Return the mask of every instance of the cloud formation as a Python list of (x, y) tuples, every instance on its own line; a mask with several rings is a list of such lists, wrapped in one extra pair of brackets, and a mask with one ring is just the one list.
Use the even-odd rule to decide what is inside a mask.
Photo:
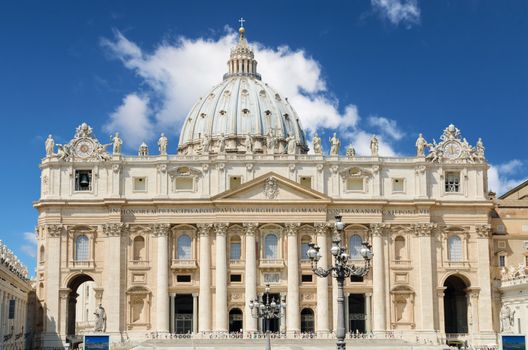
[(37, 248), (37, 241), (36, 236), (34, 232), (24, 232), (23, 234), (23, 238), (26, 243), (22, 245), (20, 249), (26, 254), (33, 258), (37, 257), (36, 256)]
[(396, 26), (400, 24), (404, 25), (408, 28), (412, 27), (412, 26), (420, 23), (420, 9), (418, 6), (417, 0), (371, 0), (371, 4), (375, 12), (377, 12), (380, 16)]
[(488, 172), (488, 184), (489, 190), (495, 192), (499, 195), (503, 194), (528, 179), (525, 175), (519, 176), (523, 168), (524, 163), (516, 158), (505, 163), (494, 165), (490, 165)]
[[(227, 69), (226, 63), (230, 50), (237, 43), (238, 35), (228, 28), (222, 36), (216, 39), (204, 38), (193, 39), (181, 37), (172, 42), (166, 41), (161, 43), (151, 52), (146, 52), (118, 31), (113, 39), (106, 38), (101, 40), (102, 47), (113, 57), (119, 60), (142, 80), (142, 92), (132, 92), (125, 97), (121, 105), (110, 115), (110, 119), (104, 127), (107, 132), (120, 131), (124, 137), (125, 146), (132, 148), (137, 147), (141, 141), (149, 141), (158, 133), (162, 131), (172, 136), (178, 136), (182, 124), (188, 112), (200, 96), (204, 96), (214, 84), (219, 83)], [(263, 75), (263, 80), (283, 95), (287, 97), (300, 116), (309, 139), (317, 129), (320, 134), (338, 129), (344, 143), (352, 142), (360, 154), (368, 154), (369, 135), (360, 124), (361, 119), (356, 105), (340, 106), (339, 101), (332, 92), (327, 89), (328, 85), (322, 74), (320, 64), (303, 50), (294, 50), (285, 45), (275, 48), (267, 47), (257, 42), (250, 42), (258, 62), (258, 71)], [(400, 139), (390, 136), (380, 138), (380, 155), (394, 155), (390, 141)], [(383, 118), (388, 124), (393, 121)]]
[(374, 116), (370, 116), (368, 119), (368, 123), (372, 126), (377, 128), (382, 134), (387, 136), (395, 140), (399, 140), (403, 138), (405, 134), (402, 130), (400, 130), (398, 126), (396, 121), (384, 117)]

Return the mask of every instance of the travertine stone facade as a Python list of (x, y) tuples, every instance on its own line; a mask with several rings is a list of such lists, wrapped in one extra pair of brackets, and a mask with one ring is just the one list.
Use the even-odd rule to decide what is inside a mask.
[(144, 148), (137, 157), (121, 154), (121, 141), (116, 134), (112, 155), (99, 143), (88, 125), (82, 124), (69, 144), (61, 145), (56, 155), (53, 148), (41, 162), (42, 194), (34, 206), (38, 211), (39, 246), (48, 255), (38, 270), (44, 281), (38, 292), (46, 302), (46, 342), (76, 333), (74, 308), (77, 288), (86, 281), (94, 281), (95, 303), (104, 305), (108, 315), (106, 331), (115, 339), (145, 337), (145, 333), (254, 332), (263, 328), (250, 314), (248, 302), (270, 284), (274, 298), (287, 301), (285, 316), (271, 323), (272, 330), (294, 336), (304, 331), (326, 336), (335, 328), (335, 282), (315, 277), (305, 254), (308, 242), (318, 242), (323, 256), (321, 266), (331, 264), (329, 257), (334, 216), (341, 213), (346, 224), (343, 240), (354, 263), (363, 263), (356, 250), (363, 240), (372, 242), (374, 255), (372, 271), (365, 278), (348, 280), (345, 286), (347, 331), (371, 333), (383, 337), (387, 331), (396, 331), (411, 340), (439, 342), (446, 338), (471, 338), (474, 344), (495, 344), (490, 303), (489, 214), (494, 203), (487, 198), (487, 167), (482, 144), (471, 147), (453, 124), (445, 129), (439, 144), (417, 140), (417, 157), (378, 157), (376, 137), (372, 137), (372, 156), (339, 155), (339, 141), (334, 139), (330, 156), (320, 149), (320, 140), (314, 139), (315, 154), (309, 154), (298, 116), (279, 94), (270, 95), (271, 87), (261, 88), (255, 62), (241, 31), (241, 46), (233, 51), (222, 90), (213, 90), (206, 99), (224, 98), (209, 109), (202, 108), (210, 103), (201, 98), (185, 122), (177, 154), (166, 153), (167, 139), (160, 138), (160, 155), (148, 155)]

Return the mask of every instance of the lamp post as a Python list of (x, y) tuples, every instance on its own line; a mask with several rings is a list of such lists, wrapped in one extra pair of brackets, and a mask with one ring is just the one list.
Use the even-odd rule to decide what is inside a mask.
[[(327, 277), (331, 272), (333, 277), (337, 279), (338, 293), (337, 299), (338, 311), (336, 336), (337, 338), (337, 349), (342, 350), (346, 349), (345, 336), (344, 297), (344, 279), (353, 276), (365, 276), (370, 269), (370, 262), (373, 256), (371, 249), (371, 245), (367, 242), (362, 243), (363, 247), (361, 248), (360, 253), (364, 260), (364, 266), (356, 266), (349, 263), (349, 256), (346, 252), (346, 250), (341, 244), (341, 238), (344, 228), (344, 224), (342, 221), (342, 216), (338, 215), (335, 218), (335, 233), (332, 240), (332, 246), (329, 252), (334, 256), (335, 264), (327, 269), (317, 266), (318, 261), (323, 257), (319, 251), (320, 247), (313, 243), (309, 243), (309, 247), (307, 254), (311, 262), (312, 271), (319, 277)], [(320, 304), (319, 307), (325, 307)]]
[(260, 302), (256, 296), (255, 299), (250, 299), (249, 303), (249, 307), (251, 311), (252, 316), (257, 319), (261, 319), (265, 320), (266, 343), (265, 350), (271, 350), (269, 323), (271, 319), (280, 318), (286, 303), (284, 300), (276, 301), (275, 298), (270, 299), (269, 293), (270, 289), (269, 284), (267, 284), (265, 289), (265, 293), (262, 297)]

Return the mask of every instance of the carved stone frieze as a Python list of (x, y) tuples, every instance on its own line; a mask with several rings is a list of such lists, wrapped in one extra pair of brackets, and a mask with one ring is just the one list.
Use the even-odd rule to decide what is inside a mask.
[(48, 237), (53, 237), (51, 238), (58, 237), (61, 235), (63, 229), (63, 225), (59, 224), (53, 224), (49, 225), (46, 225), (45, 228)]
[(300, 228), (300, 223), (288, 223), (284, 226), (286, 227), (286, 232), (288, 236), (292, 235), (296, 235), (298, 231), (299, 226)]
[(476, 225), (475, 228), (477, 234), (479, 238), (489, 238), (491, 235), (491, 225), (489, 224), (483, 224), (481, 225)]
[(433, 230), (437, 227), (437, 225), (433, 223), (418, 223), (413, 225), (414, 231), (415, 236), (421, 237), (430, 236), (433, 234)]
[(199, 235), (202, 236), (208, 236), (210, 233), (211, 229), (213, 225), (211, 224), (197, 224), (198, 230)]
[(373, 237), (385, 236), (389, 232), (390, 226), (389, 224), (379, 223), (373, 223), (375, 224), (370, 224), (369, 231), (370, 235)]
[(215, 223), (214, 226), (214, 228), (216, 235), (224, 236), (226, 235), (229, 224), (227, 223)]
[(318, 222), (314, 224), (316, 235), (326, 236), (328, 230), (331, 226), (329, 223), (325, 222)]
[(170, 224), (156, 224), (152, 225), (152, 230), (154, 234), (154, 236), (158, 237), (162, 237), (167, 236), (170, 230)]
[(107, 236), (109, 237), (114, 236), (121, 236), (125, 228), (125, 224), (121, 223), (110, 223), (112, 224), (107, 224), (103, 225), (103, 233)]

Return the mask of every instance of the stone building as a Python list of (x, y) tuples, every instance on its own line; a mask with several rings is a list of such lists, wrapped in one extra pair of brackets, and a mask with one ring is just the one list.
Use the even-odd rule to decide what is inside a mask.
[(494, 305), (495, 309), (495, 325), (497, 332), (528, 335), (528, 207), (528, 181), (527, 180), (501, 196), (497, 201), (496, 207), (492, 214), (493, 240), (493, 255), (492, 269), (495, 291)]
[(32, 342), (34, 334), (34, 325), (32, 321), (33, 312), (32, 312), (35, 300), (32, 286), (28, 278), (28, 273), (27, 269), (4, 243), (0, 239), (0, 349), (31, 349)]
[(77, 292), (82, 284), (92, 280), (96, 306), (102, 303), (108, 316), (106, 330), (114, 339), (141, 338), (148, 332), (164, 333), (255, 332), (263, 328), (250, 314), (249, 302), (269, 284), (274, 297), (287, 301), (284, 317), (271, 323), (271, 330), (293, 337), (304, 331), (327, 337), (336, 327), (336, 281), (315, 277), (306, 255), (310, 241), (321, 245), (322, 265), (330, 265), (329, 252), (334, 216), (341, 213), (346, 224), (343, 238), (352, 263), (363, 264), (358, 250), (364, 240), (372, 243), (374, 255), (371, 272), (364, 278), (349, 279), (345, 285), (347, 330), (385, 337), (389, 331), (401, 334), (404, 338), (437, 343), (446, 339), (471, 339), (474, 344), (495, 344), (492, 316), (490, 282), (490, 223), (488, 214), (494, 203), (487, 198), (487, 165), (481, 140), (472, 148), (453, 124), (444, 130), (439, 143), (427, 143), (421, 134), (416, 143), (417, 155), (408, 157), (379, 157), (377, 137), (373, 136), (369, 156), (356, 156), (351, 146), (343, 156), (337, 135), (332, 136), (329, 155), (322, 149), (320, 137), (314, 136), (311, 155), (299, 117), (286, 98), (261, 80), (253, 52), (241, 27), (239, 43), (231, 52), (224, 80), (196, 102), (183, 124), (176, 154), (171, 154), (166, 136), (159, 137), (159, 152), (151, 152), (144, 143), (136, 156), (122, 154), (122, 141), (116, 133), (110, 153), (96, 138), (92, 129), (83, 122), (69, 143), (55, 146), (51, 135), (46, 142), (46, 155), (41, 164), (41, 197), (33, 204), (38, 211), (39, 275), (42, 279), (38, 292), (45, 303), (46, 330), (43, 336), (48, 345), (75, 333)]

